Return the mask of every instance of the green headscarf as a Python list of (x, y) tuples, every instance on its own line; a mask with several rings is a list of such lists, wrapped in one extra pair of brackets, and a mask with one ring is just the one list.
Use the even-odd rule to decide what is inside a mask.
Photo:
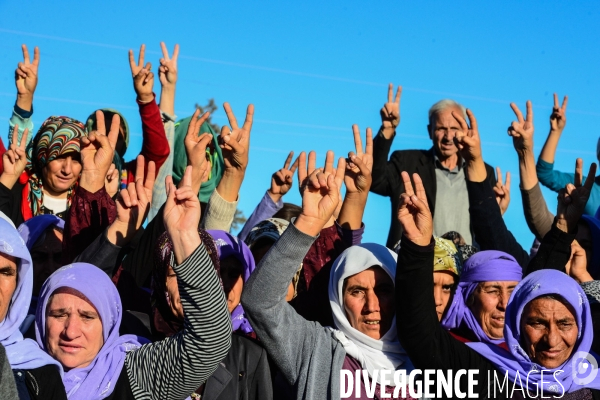
[[(211, 163), (211, 170), (209, 174), (209, 179), (201, 185), (199, 196), (200, 201), (206, 203), (209, 199), (212, 193), (216, 188), (224, 172), (224, 162), (221, 150), (218, 144), (217, 138), (217, 134), (213, 129), (208, 122), (204, 122), (201, 126), (199, 134), (210, 133), (213, 135), (213, 143), (214, 153), (210, 155)], [(188, 163), (187, 156), (185, 149), (184, 140), (187, 133), (188, 127), (192, 117), (188, 117), (176, 122), (175, 127), (173, 157), (173, 168), (172, 175), (174, 183), (177, 185), (182, 178)]]

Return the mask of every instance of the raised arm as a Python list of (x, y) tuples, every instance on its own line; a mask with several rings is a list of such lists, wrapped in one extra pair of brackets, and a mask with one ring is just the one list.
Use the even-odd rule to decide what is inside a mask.
[(211, 196), (203, 221), (203, 228), (208, 229), (218, 229), (229, 231), (237, 206), (239, 191), (243, 182), (249, 158), (249, 145), (254, 113), (254, 107), (251, 103), (247, 109), (246, 116), (243, 126), (239, 127), (235, 116), (229, 104), (224, 102), (224, 107), (230, 126), (224, 125), (219, 136), (219, 145), (222, 150), (225, 169), (222, 177), (215, 191)]
[(401, 85), (398, 88), (394, 99), (393, 92), (393, 84), (390, 83), (388, 89), (388, 96), (387, 101), (380, 111), (382, 125), (373, 142), (373, 179), (371, 189), (373, 192), (383, 196), (391, 196), (394, 183), (398, 178), (394, 168), (388, 163), (389, 151), (398, 126), (400, 122), (400, 101), (402, 90)]
[(146, 345), (127, 354), (126, 363), (130, 384), (134, 394), (140, 396), (148, 396), (153, 399), (183, 399), (204, 383), (229, 351), (231, 344), (231, 324), (224, 294), (216, 271), (198, 233), (198, 226), (200, 218), (200, 205), (197, 195), (192, 189), (191, 167), (188, 167), (177, 190), (169, 175), (166, 182), (168, 197), (164, 209), (164, 220), (167, 231), (173, 243), (174, 255), (171, 264), (176, 274), (185, 318), (182, 331), (161, 341)]
[[(315, 238), (332, 216), (339, 201), (339, 189), (336, 182), (343, 179), (345, 163), (341, 158), (334, 175), (333, 162), (327, 163), (324, 169), (314, 170), (309, 177), (303, 194), (302, 213), (286, 230), (262, 260), (245, 285), (242, 297), (242, 303), (255, 332), (270, 356), (290, 383), (295, 383), (303, 366), (301, 360), (307, 358), (306, 354), (314, 351), (314, 346), (317, 336), (322, 336), (322, 341), (331, 336), (319, 324), (307, 321), (296, 313), (286, 300), (287, 290), (294, 275)], [(305, 158), (305, 154), (301, 152), (300, 159)], [(332, 153), (328, 158), (334, 158)]]
[[(19, 135), (16, 143), (19, 143), (25, 129), (31, 133), (33, 129), (33, 122), (30, 120), (33, 113), (33, 99), (38, 80), (38, 71), (40, 56), (38, 47), (34, 47), (34, 57), (32, 62), (27, 46), (22, 44), (23, 57), (23, 61), (18, 63), (17, 69), (15, 71), (15, 83), (17, 91), (17, 97), (11, 119), (9, 120), (10, 132), (17, 124), (19, 127)], [(26, 135), (27, 139), (27, 144), (32, 139)]]
[(553, 111), (550, 117), (550, 131), (540, 154), (537, 165), (537, 174), (541, 183), (552, 190), (557, 192), (573, 181), (573, 176), (574, 175), (554, 170), (555, 155), (560, 138), (566, 125), (566, 110), (568, 102), (568, 96), (564, 97), (562, 107), (559, 103), (557, 94), (555, 92)]
[(513, 255), (522, 267), (526, 268), (529, 261), (529, 255), (519, 244), (506, 226), (501, 214), (500, 208), (495, 198), (496, 196), (487, 178), (487, 173), (482, 156), (480, 138), (476, 119), (471, 110), (467, 110), (467, 115), (470, 121), (470, 126), (459, 113), (451, 113), (461, 126), (462, 134), (455, 138), (458, 147), (466, 163), (467, 187), (469, 198), (469, 209), (473, 230), (475, 234), (475, 239), (480, 246), (482, 250), (499, 250)]
[(175, 113), (174, 105), (176, 84), (178, 75), (177, 62), (179, 51), (179, 44), (175, 45), (172, 57), (169, 55), (168, 50), (164, 42), (160, 43), (163, 56), (160, 60), (159, 74), (159, 78), (161, 85), (160, 108), (161, 111), (174, 116)]
[(293, 184), (293, 177), (298, 165), (299, 160), (298, 158), (292, 163), (294, 153), (292, 150), (286, 159), (283, 167), (271, 175), (271, 185), (257, 206), (249, 217), (244, 226), (238, 235), (241, 240), (245, 240), (248, 235), (254, 226), (265, 219), (270, 218), (283, 207), (283, 196), (289, 192)]

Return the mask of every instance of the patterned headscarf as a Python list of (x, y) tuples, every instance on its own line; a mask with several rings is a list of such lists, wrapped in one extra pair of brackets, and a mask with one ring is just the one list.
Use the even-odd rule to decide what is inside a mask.
[[(153, 323), (154, 335), (159, 337), (163, 336), (168, 337), (174, 335), (182, 329), (183, 321), (179, 320), (172, 312), (170, 308), (170, 300), (167, 293), (166, 282), (166, 277), (173, 258), (173, 243), (165, 231), (158, 239), (156, 245), (154, 255), (154, 267), (152, 273), (152, 288), (151, 301), (153, 317)], [(214, 266), (218, 276), (220, 277), (220, 266), (218, 252), (212, 236), (202, 229), (199, 229), (199, 233), (202, 243), (205, 247)]]
[[(42, 170), (50, 162), (68, 153), (80, 153), (80, 141), (81, 137), (86, 136), (84, 125), (80, 122), (74, 119), (62, 116), (52, 116), (45, 120), (34, 138), (28, 147), (27, 151), (28, 163), (27, 168), (31, 175), (28, 177), (28, 181), (23, 183), (28, 183), (28, 193), (22, 204), (22, 210), (24, 219), (26, 220), (39, 214), (43, 203), (43, 191)], [(69, 188), (67, 196), (69, 207), (71, 202), (72, 188)]]
[(434, 272), (450, 272), (457, 278), (459, 277), (462, 269), (462, 262), (459, 256), (459, 253), (452, 241), (438, 237), (435, 237), (434, 258), (434, 264), (433, 266)]
[(467, 244), (462, 236), (458, 232), (454, 231), (450, 231), (442, 235), (441, 238), (449, 240), (453, 242), (457, 249), (460, 257), (463, 263), (465, 262), (473, 255), (478, 251), (474, 246)]

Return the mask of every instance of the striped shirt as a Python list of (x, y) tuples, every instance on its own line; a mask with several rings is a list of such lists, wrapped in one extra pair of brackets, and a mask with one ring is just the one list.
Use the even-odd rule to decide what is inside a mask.
[(202, 243), (182, 264), (176, 265), (172, 256), (171, 264), (177, 276), (180, 297), (185, 317), (182, 331), (158, 342), (147, 344), (126, 354), (125, 365), (131, 389), (136, 399), (155, 399), (165, 400), (186, 398), (207, 380), (217, 368), (219, 362), (225, 358), (231, 346), (232, 329), (225, 296), (213, 264)]

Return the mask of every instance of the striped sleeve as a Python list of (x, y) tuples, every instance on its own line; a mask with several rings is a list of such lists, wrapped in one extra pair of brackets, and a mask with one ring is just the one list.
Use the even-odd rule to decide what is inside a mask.
[(207, 380), (230, 350), (232, 328), (224, 294), (212, 262), (202, 243), (182, 264), (176, 266), (172, 258), (173, 268), (177, 275), (180, 296), (185, 316), (183, 330), (176, 335), (154, 343), (148, 344), (127, 353), (125, 363), (131, 388), (136, 399), (157, 399), (165, 400), (186, 398)]

